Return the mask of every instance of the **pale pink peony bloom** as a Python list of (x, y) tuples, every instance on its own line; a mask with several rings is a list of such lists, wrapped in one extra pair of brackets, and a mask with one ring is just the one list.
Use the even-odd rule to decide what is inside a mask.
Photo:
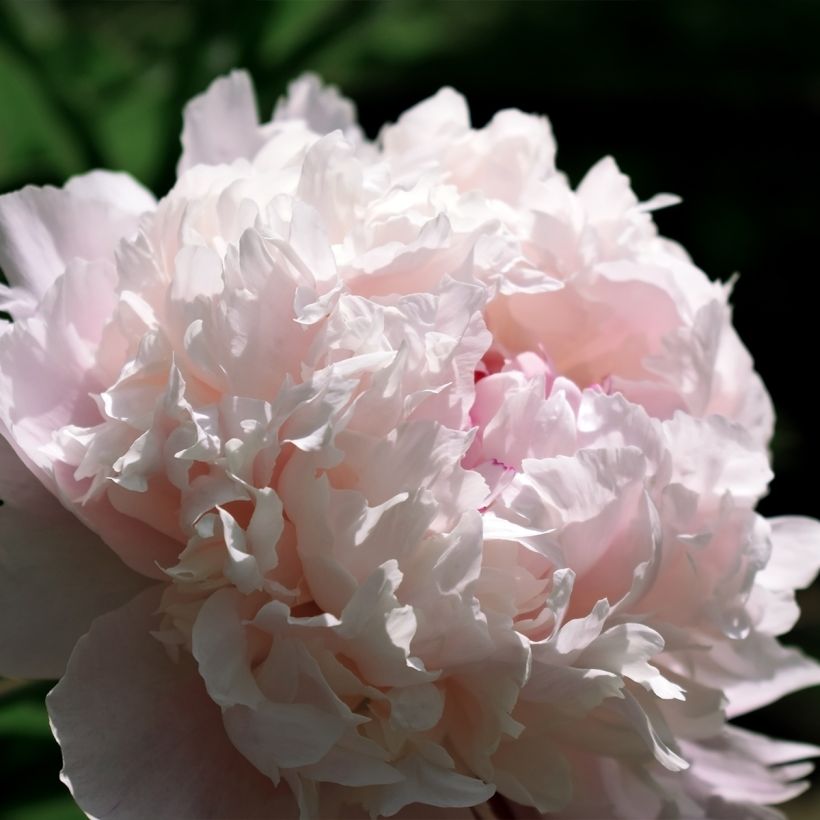
[(597, 164), (575, 191), (554, 167), (555, 145), (546, 119), (506, 110), (475, 131), (462, 97), (446, 88), (367, 143), (348, 102), (310, 76), (294, 82), (269, 123), (259, 124), (249, 78), (235, 71), (186, 108), (178, 182), (160, 203), (127, 176), (97, 172), (73, 179), (62, 190), (29, 188), (0, 198), (0, 263), (10, 282), (0, 299), (15, 321), (0, 328), (0, 422), (3, 434), (0, 525), (0, 672), (16, 677), (63, 677), (48, 699), (52, 723), (64, 755), (64, 778), (83, 811), (98, 818), (364, 817), (779, 817), (768, 807), (800, 793), (815, 747), (770, 740), (733, 727), (726, 721), (820, 680), (820, 665), (777, 641), (798, 618), (793, 591), (810, 583), (820, 566), (820, 523), (802, 518), (763, 519), (753, 511), (769, 480), (770, 401), (731, 325), (727, 287), (709, 282), (678, 247), (657, 236), (649, 211), (674, 201), (666, 195), (641, 205), (611, 159)]

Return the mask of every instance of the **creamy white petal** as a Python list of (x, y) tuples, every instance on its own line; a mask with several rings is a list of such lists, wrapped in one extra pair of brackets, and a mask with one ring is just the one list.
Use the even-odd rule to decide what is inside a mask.
[(350, 137), (360, 135), (356, 121), (355, 107), (351, 101), (340, 95), (335, 86), (324, 86), (316, 75), (307, 73), (290, 83), (287, 90), (287, 95), (278, 101), (274, 113), (273, 121), (303, 120), (312, 131), (323, 135), (338, 129)]
[(259, 130), (259, 123), (253, 88), (249, 75), (243, 71), (233, 71), (227, 76), (214, 80), (205, 92), (191, 100), (184, 109), (182, 139), (183, 150), (177, 169), (179, 175), (196, 165), (228, 163), (240, 158), (251, 159), (263, 143)]

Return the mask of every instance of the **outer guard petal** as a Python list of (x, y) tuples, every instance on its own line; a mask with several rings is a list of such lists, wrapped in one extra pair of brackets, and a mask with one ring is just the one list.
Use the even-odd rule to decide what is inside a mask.
[(80, 807), (90, 816), (120, 820), (215, 820), (219, 818), (255, 818), (296, 817), (297, 810), (287, 787), (277, 788), (242, 757), (225, 736), (219, 707), (210, 699), (191, 659), (186, 656), (178, 662), (171, 661), (162, 645), (149, 632), (160, 624), (157, 614), (161, 585), (147, 590), (121, 609), (99, 618), (73, 654), (64, 677), (47, 699), (53, 730), (62, 747), (64, 760), (63, 778)]
[(0, 673), (9, 677), (32, 678), (56, 678), (62, 674), (71, 651), (96, 617), (120, 606), (145, 586), (146, 580), (126, 567), (103, 542), (60, 505), (16, 456), (6, 441), (0, 439), (0, 547)]

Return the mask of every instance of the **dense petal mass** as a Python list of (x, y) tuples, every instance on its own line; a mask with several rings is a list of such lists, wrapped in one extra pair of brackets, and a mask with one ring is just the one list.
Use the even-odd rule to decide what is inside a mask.
[(809, 585), (820, 567), (820, 522), (792, 516), (768, 521), (754, 511), (770, 480), (771, 401), (731, 323), (730, 287), (710, 281), (678, 246), (658, 235), (650, 212), (678, 200), (666, 194), (641, 203), (611, 157), (598, 162), (575, 189), (555, 166), (555, 143), (547, 119), (508, 109), (474, 129), (464, 97), (448, 87), (411, 109), (369, 143), (356, 123), (354, 105), (310, 74), (292, 83), (269, 121), (260, 121), (249, 76), (233, 71), (186, 106), (177, 184), (157, 203), (127, 176), (94, 172), (57, 189), (28, 189), (0, 198), (0, 261), (11, 283), (0, 296), (14, 320), (0, 326), (0, 426), (7, 442), (0, 514), (4, 674), (57, 675), (85, 630), (48, 705), (73, 795), (90, 817), (284, 817), (291, 818), (780, 817), (769, 807), (799, 792), (817, 749), (741, 733), (728, 720), (820, 679), (820, 664), (778, 642), (799, 617), (793, 590)]

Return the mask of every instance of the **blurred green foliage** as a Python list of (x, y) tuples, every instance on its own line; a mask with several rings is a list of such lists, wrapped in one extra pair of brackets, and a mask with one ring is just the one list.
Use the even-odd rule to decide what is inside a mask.
[(51, 733), (43, 701), (49, 686), (44, 684), (28, 684), (22, 686), (14, 682), (0, 681), (0, 747), (3, 751), (0, 773), (0, 816), (7, 820), (72, 820), (85, 817), (76, 807), (59, 780), (60, 754)]
[[(737, 323), (781, 412), (774, 457), (778, 479), (763, 509), (768, 514), (792, 512), (820, 515), (811, 466), (820, 460), (820, 447), (812, 405), (796, 386), (813, 377), (804, 358), (817, 347), (800, 334), (817, 323), (811, 301), (800, 297), (804, 277), (814, 274), (806, 260), (816, 238), (820, 112), (819, 3), (737, 4), (695, 0), (675, 4), (409, 0), (281, 0), (267, 3), (83, 2), (76, 0), (0, 0), (0, 192), (30, 184), (62, 184), (68, 176), (98, 166), (129, 171), (160, 195), (173, 183), (183, 105), (218, 75), (236, 66), (250, 69), (257, 86), (261, 113), (266, 116), (288, 82), (305, 69), (315, 71), (355, 100), (368, 134), (445, 83), (466, 93), (478, 125), (499, 108), (512, 106), (550, 114), (559, 140), (561, 165), (574, 181), (602, 154), (613, 152), (642, 197), (661, 189), (681, 192), (688, 202), (657, 217), (663, 231), (681, 241), (714, 277), (743, 272), (735, 297)], [(0, 816), (9, 820), (67, 820), (81, 816), (58, 779), (60, 760), (42, 705), (46, 684), (5, 691), (0, 681)], [(748, 722), (756, 728), (810, 741), (820, 740), (820, 711), (816, 690), (789, 697)], [(816, 588), (802, 595), (804, 618), (791, 640), (820, 656), (820, 595)], [(794, 819), (820, 816), (817, 795), (811, 794), (789, 808)]]
[(233, 3), (123, 3), (45, 2), (41, 0), (5, 0), (0, 6), (0, 96), (9, 115), (0, 120), (0, 189), (10, 189), (32, 181), (60, 180), (91, 167), (102, 166), (127, 170), (158, 191), (172, 180), (182, 106), (215, 76), (239, 65), (250, 69), (257, 81), (262, 109), (268, 111), (289, 80), (308, 67), (344, 87), (350, 94), (377, 87), (385, 89), (435, 54), (450, 51), (485, 29), (505, 11), (503, 5), (483, 4), (465, 16), (465, 7), (450, 3), (298, 0), (254, 4), (244, 7), (239, 15)]

